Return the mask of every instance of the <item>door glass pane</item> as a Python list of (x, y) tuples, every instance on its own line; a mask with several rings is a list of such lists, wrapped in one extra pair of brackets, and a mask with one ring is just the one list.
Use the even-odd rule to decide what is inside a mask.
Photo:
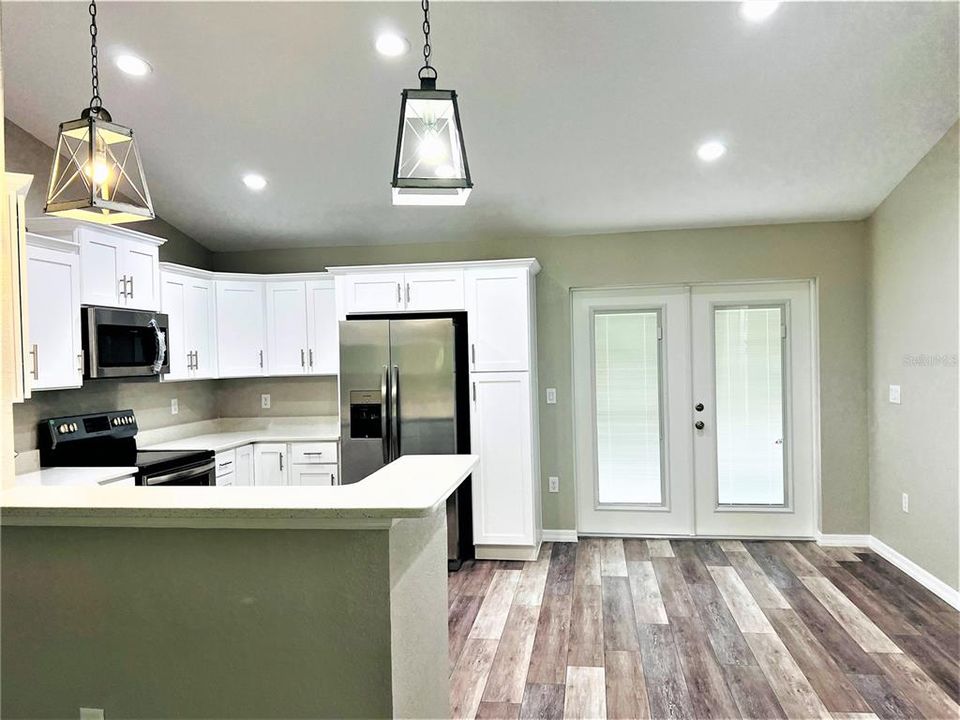
[(660, 369), (657, 311), (595, 313), (594, 318), (594, 352), (598, 498), (600, 503), (643, 503), (662, 504)]
[(782, 307), (738, 307), (715, 309), (716, 420), (718, 479), (718, 501), (720, 505), (783, 505), (785, 501), (784, 478), (783, 407), (783, 347), (781, 335)]

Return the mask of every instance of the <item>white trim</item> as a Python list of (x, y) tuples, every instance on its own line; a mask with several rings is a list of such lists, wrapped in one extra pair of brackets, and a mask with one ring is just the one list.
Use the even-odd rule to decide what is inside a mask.
[(826, 534), (818, 533), (816, 539), (818, 544), (822, 546), (839, 546), (868, 548), (882, 557), (910, 577), (955, 608), (960, 610), (960, 591), (952, 587), (916, 563), (872, 535), (866, 534)]
[(542, 542), (578, 542), (578, 534), (576, 529), (543, 529), (542, 534)]
[(536, 560), (539, 554), (540, 544), (534, 546), (488, 545), (475, 545), (475, 556), (477, 560), (496, 560), (519, 561), (531, 562)]
[(26, 219), (25, 223), (29, 232), (62, 238), (67, 237), (74, 238), (77, 231), (84, 229), (92, 230), (106, 234), (130, 238), (142, 242), (160, 246), (166, 243), (168, 239), (117, 225), (107, 225), (69, 218), (50, 216), (40, 216)]
[(908, 558), (884, 543), (876, 537), (870, 536), (870, 546), (872, 550), (885, 559), (956, 609), (960, 610), (960, 591), (952, 587)]
[(541, 269), (539, 262), (534, 258), (517, 258), (513, 259), (479, 260), (475, 261), (454, 261), (419, 263), (404, 263), (342, 266), (330, 266), (325, 269), (335, 276), (347, 275), (357, 273), (368, 273), (375, 272), (379, 273), (413, 271), (435, 269), (462, 269), (504, 267), (523, 267), (532, 275), (538, 274)]
[(871, 536), (867, 534), (824, 534), (818, 531), (815, 538), (817, 543), (822, 546), (838, 547), (854, 547), (869, 548), (871, 543)]

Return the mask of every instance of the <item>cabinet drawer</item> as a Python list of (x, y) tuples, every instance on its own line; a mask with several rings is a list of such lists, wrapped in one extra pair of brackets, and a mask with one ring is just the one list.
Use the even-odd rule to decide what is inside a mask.
[(336, 463), (338, 456), (336, 442), (319, 442), (315, 443), (297, 443), (291, 444), (291, 464), (297, 465), (304, 464), (313, 464)]
[(223, 474), (218, 474), (215, 481), (216, 486), (231, 486), (235, 485), (236, 472), (231, 471)]
[(232, 450), (224, 451), (216, 454), (215, 463), (216, 461), (216, 476), (220, 485), (219, 478), (225, 475), (234, 473), (236, 465), (236, 452), (233, 448)]

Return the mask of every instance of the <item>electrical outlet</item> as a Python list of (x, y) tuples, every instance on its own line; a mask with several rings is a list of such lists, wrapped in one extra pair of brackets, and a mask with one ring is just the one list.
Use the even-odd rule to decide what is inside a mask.
[(902, 493), (902, 511), (905, 513), (909, 513), (909, 495), (906, 493)]
[(901, 400), (900, 385), (889, 385), (889, 402), (895, 404), (901, 404)]
[(271, 394), (261, 394), (261, 409), (270, 409), (271, 405)]
[(556, 388), (546, 388), (546, 400), (547, 404), (557, 404), (557, 393)]
[(95, 708), (84, 708), (79, 708), (80, 720), (104, 720), (105, 717), (103, 709)]
[(559, 477), (555, 476), (548, 476), (548, 487), (550, 493), (559, 493)]
[(171, 398), (171, 405), (170, 409), (171, 415), (177, 415), (179, 412), (179, 404), (177, 398)]

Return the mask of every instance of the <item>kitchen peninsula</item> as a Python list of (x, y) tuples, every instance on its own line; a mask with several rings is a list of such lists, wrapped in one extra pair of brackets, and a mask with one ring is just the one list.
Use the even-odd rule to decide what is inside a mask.
[(16, 487), (0, 493), (2, 524), (3, 683), (6, 707), (15, 714), (57, 718), (76, 714), (76, 707), (103, 707), (114, 717), (436, 717), (446, 715), (448, 699), (445, 500), (477, 465), (476, 455), (403, 457), (353, 485), (326, 487)]

